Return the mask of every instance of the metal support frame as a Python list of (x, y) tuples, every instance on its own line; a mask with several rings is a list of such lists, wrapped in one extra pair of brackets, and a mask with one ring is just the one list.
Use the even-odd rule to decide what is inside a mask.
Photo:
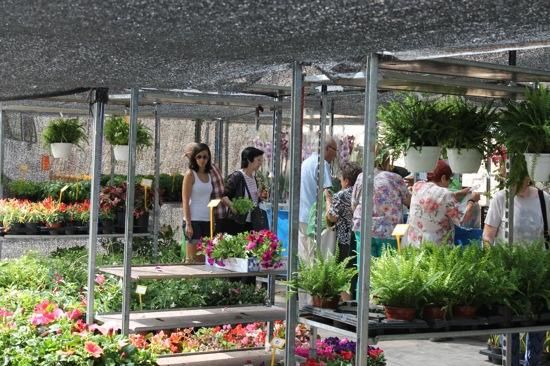
[[(275, 233), (277, 233), (278, 225), (279, 196), (279, 192), (281, 188), (279, 185), (281, 172), (281, 152), (282, 120), (282, 108), (278, 108), (273, 111), (273, 134), (272, 165), (272, 170), (273, 176), (271, 197), (272, 199), (272, 225), (271, 230)], [(282, 98), (278, 97), (279, 101)]]
[(229, 152), (229, 122), (225, 120), (224, 127), (224, 132), (223, 136), (224, 140), (223, 142), (224, 154), (222, 167), (223, 171), (224, 177), (228, 177), (229, 166), (228, 168), (229, 162), (229, 158), (228, 160)]
[[(322, 85), (320, 104), (320, 113), (319, 142), (319, 153), (317, 171), (317, 181), (318, 183), (317, 188), (316, 211), (316, 238), (317, 248), (320, 248), (322, 228), (322, 220), (324, 212), (323, 207), (323, 203), (325, 183), (325, 160), (326, 126), (327, 104), (327, 85)], [(324, 257), (327, 253), (321, 253)]]
[(200, 143), (201, 141), (202, 133), (202, 120), (198, 119), (195, 120), (194, 133), (194, 142), (196, 143)]
[(5, 151), (4, 146), (5, 148), (4, 139), (4, 110), (0, 108), (0, 199), (4, 199), (4, 190), (3, 183)]
[[(291, 191), (290, 195), (289, 212), (289, 247), (287, 273), (288, 280), (294, 279), (297, 268), (298, 251), (299, 217), (300, 186), (301, 180), (301, 167), (302, 163), (301, 156), (302, 137), (303, 111), (303, 79), (302, 66), (298, 61), (294, 61), (293, 69), (291, 111), (292, 119), (290, 163), (291, 163), (290, 182)], [(288, 297), (286, 312), (286, 342), (285, 365), (295, 365), (295, 327), (296, 329), (298, 311), (297, 304), (297, 294), (295, 293)]]
[(154, 184), (153, 188), (154, 196), (153, 221), (153, 256), (155, 260), (158, 259), (158, 237), (160, 222), (160, 199), (159, 195), (160, 165), (160, 117), (158, 113), (158, 105), (155, 105), (154, 114), (155, 123), (154, 134), (154, 149), (155, 153), (154, 160)]
[(90, 218), (88, 248), (88, 266), (86, 323), (91, 325), (94, 321), (94, 303), (95, 275), (97, 244), (98, 227), (99, 205), (100, 183), (102, 168), (102, 154), (103, 130), (105, 110), (105, 106), (108, 100), (108, 89), (104, 88), (97, 88), (94, 92), (93, 126), (91, 175), (92, 179), (91, 186), (90, 209)]
[(335, 115), (334, 108), (335, 102), (334, 104), (334, 99), (331, 99), (330, 115), (329, 126), (329, 135), (332, 136), (334, 135), (334, 131)]
[(215, 128), (215, 150), (214, 159), (219, 168), (222, 164), (222, 150), (223, 136), (224, 128), (223, 130), (224, 120), (220, 118), (219, 117), (216, 121)]
[(122, 322), (122, 334), (127, 335), (129, 331), (131, 293), (131, 266), (133, 235), (133, 217), (135, 190), (136, 145), (137, 131), (137, 118), (139, 107), (139, 88), (131, 88), (130, 118), (129, 139), (129, 151), (127, 181), (126, 205), (124, 257), (123, 264), (124, 268), (123, 287)]
[(364, 118), (365, 122), (363, 170), (362, 205), (361, 239), (358, 292), (357, 297), (359, 299), (358, 320), (358, 331), (356, 361), (356, 366), (366, 366), (368, 358), (368, 330), (369, 308), (370, 259), (372, 231), (373, 188), (374, 174), (374, 160), (375, 146), (377, 134), (376, 126), (378, 67), (379, 55), (374, 53), (370, 53), (367, 58), (365, 88), (365, 99)]

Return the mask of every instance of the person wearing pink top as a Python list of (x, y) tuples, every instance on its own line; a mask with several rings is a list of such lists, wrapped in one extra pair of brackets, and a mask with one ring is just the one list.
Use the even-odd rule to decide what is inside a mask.
[(460, 225), (464, 222), (469, 220), (480, 197), (479, 193), (473, 191), (464, 212), (461, 211), (459, 203), (465, 195), (470, 192), (469, 188), (454, 192), (449, 191), (448, 187), (453, 174), (451, 169), (445, 161), (439, 160), (434, 170), (428, 174), (428, 181), (420, 181), (414, 184), (412, 191), (412, 196), (409, 215), (407, 238), (409, 245), (418, 246), (424, 242), (431, 242), (438, 245), (445, 244), (452, 244), (454, 237), (454, 225)]

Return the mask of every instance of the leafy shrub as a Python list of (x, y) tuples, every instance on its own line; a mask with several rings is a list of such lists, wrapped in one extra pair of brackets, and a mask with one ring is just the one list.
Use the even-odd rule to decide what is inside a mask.
[(8, 183), (8, 190), (11, 197), (21, 199), (27, 199), (31, 201), (36, 201), (41, 199), (43, 194), (42, 184), (40, 183), (27, 180), (14, 180)]
[(45, 144), (48, 145), (52, 143), (70, 143), (78, 145), (83, 140), (86, 138), (85, 130), (77, 118), (70, 119), (58, 118), (50, 121), (42, 133), (42, 138)]
[[(129, 123), (127, 123), (123, 117), (111, 116), (106, 120), (104, 128), (107, 141), (112, 145), (128, 145), (129, 137)], [(138, 148), (148, 147), (152, 146), (152, 138), (150, 130), (142, 123), (138, 121), (137, 130), (136, 143)]]

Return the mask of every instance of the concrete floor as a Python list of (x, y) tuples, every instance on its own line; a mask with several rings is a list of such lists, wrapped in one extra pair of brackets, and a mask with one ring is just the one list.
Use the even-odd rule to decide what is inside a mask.
[(383, 349), (385, 353), (387, 362), (387, 366), (484, 366), (492, 365), (488, 362), (487, 356), (481, 355), (478, 350), (486, 347), (486, 339), (477, 338), (458, 338), (445, 342), (433, 342), (426, 340), (422, 340), (390, 341), (380, 342), (376, 345)]

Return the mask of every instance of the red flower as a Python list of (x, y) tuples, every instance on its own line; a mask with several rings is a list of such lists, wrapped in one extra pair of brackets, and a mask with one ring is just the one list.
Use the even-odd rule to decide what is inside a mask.
[(103, 349), (95, 343), (90, 341), (86, 341), (84, 347), (85, 351), (89, 353), (93, 358), (100, 358), (103, 353)]
[(82, 312), (78, 309), (73, 309), (73, 310), (68, 312), (67, 315), (67, 317), (71, 320), (76, 320), (81, 318), (82, 316)]
[(343, 359), (347, 361), (348, 361), (352, 360), (353, 356), (353, 352), (349, 351), (341, 351), (340, 354)]

